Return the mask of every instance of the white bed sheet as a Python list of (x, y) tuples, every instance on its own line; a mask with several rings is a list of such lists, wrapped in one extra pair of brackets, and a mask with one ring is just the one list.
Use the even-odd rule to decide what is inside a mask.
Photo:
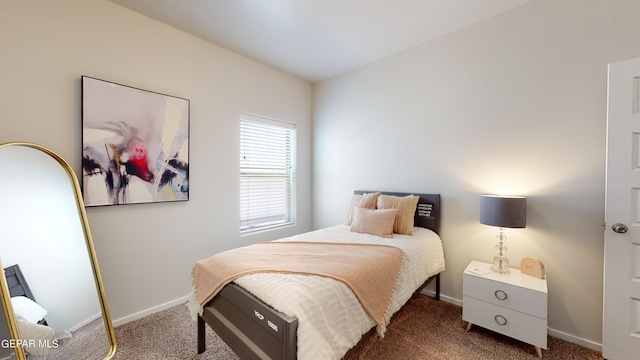
[[(286, 274), (261, 273), (240, 277), (235, 282), (280, 312), (298, 318), (298, 345), (297, 356), (299, 360), (322, 359), (339, 359), (360, 340), (361, 336), (377, 324), (362, 307), (352, 291), (341, 282), (318, 276)], [(431, 276), (444, 271), (445, 265), (441, 238), (434, 232), (427, 229), (416, 227), (412, 236), (394, 234), (394, 238), (384, 238), (372, 235), (351, 232), (346, 224), (285, 238), (276, 241), (313, 241), (380, 244), (396, 246), (403, 251), (403, 261), (391, 302), (389, 317), (399, 310), (417, 289), (422, 284)]]

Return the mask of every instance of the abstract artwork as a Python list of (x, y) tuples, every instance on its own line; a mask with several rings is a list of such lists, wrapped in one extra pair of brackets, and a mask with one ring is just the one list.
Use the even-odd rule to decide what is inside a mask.
[(92, 206), (175, 201), (185, 201), (189, 199), (189, 100), (135, 88), (89, 77), (82, 75), (82, 133), (83, 151), (82, 160), (83, 194), (85, 205)]

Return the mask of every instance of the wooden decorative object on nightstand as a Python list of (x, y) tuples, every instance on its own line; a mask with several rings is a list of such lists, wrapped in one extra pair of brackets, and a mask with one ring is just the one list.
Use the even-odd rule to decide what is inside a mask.
[(528, 275), (541, 279), (544, 279), (546, 275), (544, 265), (540, 260), (533, 257), (527, 257), (522, 259), (520, 268), (522, 273)]
[(538, 357), (542, 357), (542, 349), (547, 349), (547, 284), (546, 280), (527, 275), (516, 269), (512, 269), (510, 274), (501, 274), (490, 271), (491, 264), (476, 261), (472, 261), (465, 270), (463, 274), (463, 320), (468, 322), (467, 331), (475, 324), (480, 326), (530, 344), (534, 346)]

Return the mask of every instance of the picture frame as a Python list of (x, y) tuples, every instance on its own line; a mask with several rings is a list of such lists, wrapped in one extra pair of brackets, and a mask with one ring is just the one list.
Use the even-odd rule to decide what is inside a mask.
[(189, 201), (189, 146), (190, 100), (107, 81), (82, 75), (82, 171), (83, 199), (86, 207), (95, 206), (181, 201)]

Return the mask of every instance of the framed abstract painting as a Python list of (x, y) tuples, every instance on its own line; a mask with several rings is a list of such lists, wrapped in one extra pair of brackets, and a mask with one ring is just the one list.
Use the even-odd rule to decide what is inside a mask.
[(86, 206), (96, 206), (174, 201), (185, 201), (189, 199), (189, 129), (190, 105), (189, 100), (118, 84), (82, 75), (82, 168), (83, 198)]

